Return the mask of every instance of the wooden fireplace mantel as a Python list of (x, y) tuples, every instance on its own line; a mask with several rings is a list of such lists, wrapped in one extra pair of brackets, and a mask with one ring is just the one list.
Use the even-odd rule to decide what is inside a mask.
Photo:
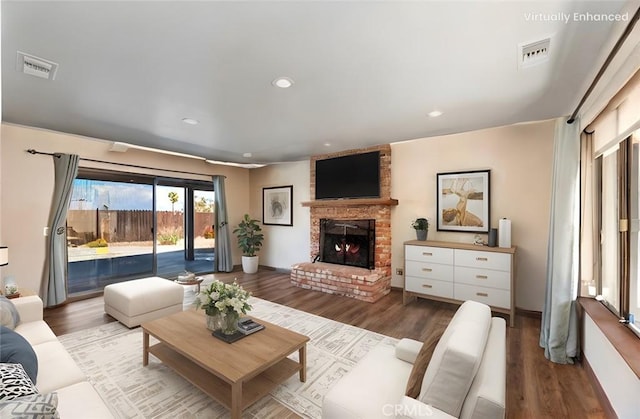
[(398, 200), (390, 198), (357, 198), (355, 199), (346, 199), (324, 200), (318, 200), (302, 202), (302, 207), (342, 207), (361, 206), (365, 205), (370, 206), (376, 205), (387, 206), (398, 206)]

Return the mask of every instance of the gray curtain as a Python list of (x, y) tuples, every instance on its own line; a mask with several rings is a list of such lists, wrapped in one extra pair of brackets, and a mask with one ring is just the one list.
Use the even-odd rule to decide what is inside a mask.
[(579, 193), (580, 159), (580, 136), (578, 131), (580, 123), (577, 119), (573, 124), (566, 124), (566, 118), (556, 120), (555, 132), (549, 233), (545, 300), (542, 315), (540, 338), (540, 345), (545, 351), (545, 357), (553, 362), (564, 364), (573, 362), (573, 358), (578, 357), (578, 327), (575, 306), (578, 292), (579, 252)]
[(214, 268), (214, 272), (231, 272), (233, 268), (230, 237), (231, 235), (230, 227), (228, 223), (224, 181), (225, 177), (220, 175), (214, 175), (213, 179), (215, 203), (215, 211), (216, 239), (215, 250), (216, 254)]
[(43, 278), (41, 286), (41, 297), (45, 307), (55, 306), (64, 302), (67, 297), (66, 281), (67, 277), (67, 245), (66, 218), (71, 196), (73, 181), (77, 175), (79, 159), (78, 155), (72, 155), (56, 153), (53, 157), (54, 165), (54, 188), (49, 223), (48, 247)]

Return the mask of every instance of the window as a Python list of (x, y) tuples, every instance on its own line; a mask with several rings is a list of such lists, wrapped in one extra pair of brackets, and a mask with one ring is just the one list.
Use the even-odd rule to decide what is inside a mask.
[(186, 270), (197, 274), (212, 272), (215, 255), (214, 207), (213, 202), (214, 194), (212, 182), (158, 177), (82, 168), (74, 181), (69, 210), (67, 216), (68, 262), (67, 288), (70, 295), (75, 296), (95, 293), (108, 284), (151, 275), (173, 278)]
[(637, 136), (633, 135), (607, 150), (595, 160), (595, 173), (599, 189), (596, 202), (599, 208), (599, 268), (596, 273), (596, 287), (590, 287), (588, 293), (591, 295), (595, 294), (616, 316), (627, 319), (633, 319), (635, 323), (632, 328), (640, 326), (640, 313), (638, 293), (638, 262), (640, 258), (640, 144)]
[(601, 240), (601, 247), (600, 251), (601, 257), (601, 282), (597, 290), (611, 310), (618, 314), (620, 310), (619, 289), (620, 276), (619, 227), (619, 208), (618, 204), (619, 196), (618, 161), (619, 147), (616, 146), (613, 150), (609, 150), (607, 155), (599, 157), (603, 161), (597, 166), (601, 168), (601, 218), (600, 222)]
[(640, 249), (640, 68), (627, 82), (609, 101), (598, 116), (590, 122), (582, 137), (582, 170), (581, 261), (581, 295), (597, 296), (616, 316), (633, 321), (630, 327), (640, 338), (640, 287), (638, 283)]

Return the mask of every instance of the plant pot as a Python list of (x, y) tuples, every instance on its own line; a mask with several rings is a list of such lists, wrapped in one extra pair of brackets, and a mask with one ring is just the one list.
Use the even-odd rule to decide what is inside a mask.
[(416, 230), (417, 240), (422, 241), (426, 241), (427, 237), (428, 230)]
[(243, 270), (245, 273), (252, 274), (256, 273), (258, 269), (258, 256), (242, 256), (242, 264)]

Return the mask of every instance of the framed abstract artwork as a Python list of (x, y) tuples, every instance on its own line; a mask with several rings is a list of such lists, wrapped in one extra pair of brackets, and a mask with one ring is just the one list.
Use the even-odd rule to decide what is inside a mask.
[(490, 224), (490, 170), (477, 170), (479, 171), (437, 173), (437, 231), (448, 231), (482, 233), (489, 233)]
[(293, 226), (293, 209), (292, 204), (293, 186), (281, 186), (277, 187), (271, 187), (263, 188), (263, 225), (270, 225)]

